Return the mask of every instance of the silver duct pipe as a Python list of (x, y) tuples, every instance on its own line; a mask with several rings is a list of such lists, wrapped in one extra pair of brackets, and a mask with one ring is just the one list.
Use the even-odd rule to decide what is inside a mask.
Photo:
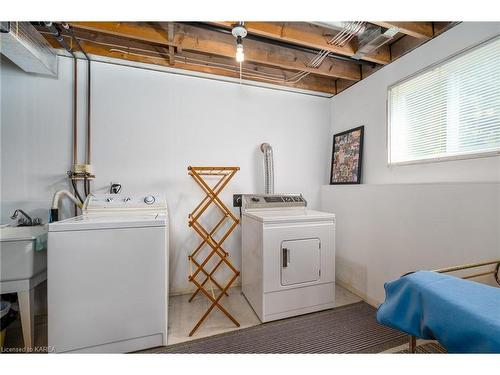
[(274, 172), (273, 157), (273, 153), (271, 145), (267, 143), (262, 143), (260, 147), (262, 152), (264, 153), (264, 167), (265, 189), (265, 194), (274, 194)]

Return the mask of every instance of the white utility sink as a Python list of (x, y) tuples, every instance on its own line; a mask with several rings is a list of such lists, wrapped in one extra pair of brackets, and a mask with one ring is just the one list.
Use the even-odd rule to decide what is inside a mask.
[(47, 270), (47, 226), (26, 226), (22, 227), (0, 226), (0, 293), (17, 293), (20, 312), (25, 351), (34, 351), (34, 309), (33, 311), (35, 287), (46, 280)]
[(0, 282), (29, 279), (47, 269), (47, 253), (46, 249), (47, 239), (47, 226), (43, 226), (10, 227), (10, 226), (0, 228), (0, 262), (1, 266), (0, 273)]

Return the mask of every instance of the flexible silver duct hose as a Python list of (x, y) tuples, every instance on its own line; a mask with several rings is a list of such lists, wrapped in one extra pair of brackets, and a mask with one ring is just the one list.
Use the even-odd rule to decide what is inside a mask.
[(263, 143), (260, 148), (264, 155), (264, 167), (265, 189), (265, 194), (274, 194), (274, 175), (273, 154), (272, 147), (267, 143)]

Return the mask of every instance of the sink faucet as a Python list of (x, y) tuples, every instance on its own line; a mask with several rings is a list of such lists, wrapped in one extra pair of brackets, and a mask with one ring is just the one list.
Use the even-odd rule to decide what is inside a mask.
[(34, 225), (33, 220), (28, 214), (21, 209), (16, 209), (11, 217), (11, 219), (15, 219), (17, 218), (19, 213), (20, 213), (26, 218), (21, 218), (18, 220), (18, 224), (22, 226), (30, 226)]

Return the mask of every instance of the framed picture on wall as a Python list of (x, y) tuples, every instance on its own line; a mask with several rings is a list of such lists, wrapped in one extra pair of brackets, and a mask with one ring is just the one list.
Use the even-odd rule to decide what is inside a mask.
[(360, 184), (361, 182), (363, 145), (364, 131), (364, 126), (360, 126), (334, 135), (333, 140), (331, 175), (330, 184)]

